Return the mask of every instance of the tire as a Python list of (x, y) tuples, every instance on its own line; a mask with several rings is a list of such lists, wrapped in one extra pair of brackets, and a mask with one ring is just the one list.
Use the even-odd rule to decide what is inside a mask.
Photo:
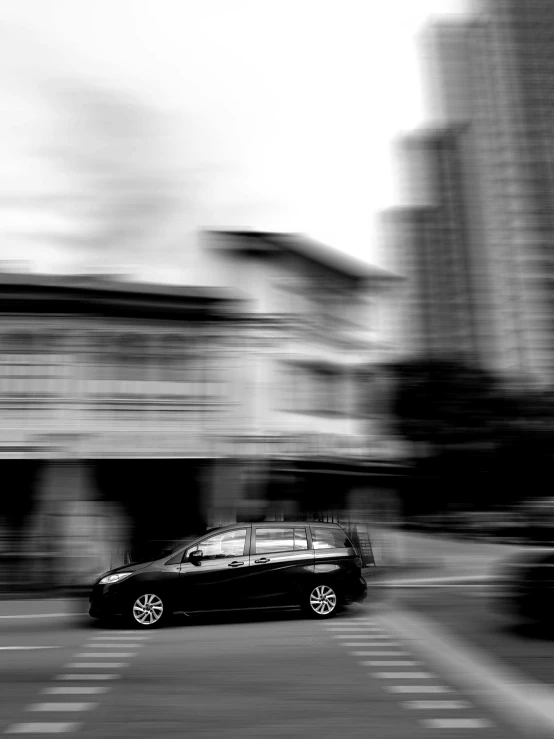
[(167, 619), (169, 612), (167, 605), (159, 594), (151, 592), (144, 592), (133, 597), (129, 603), (127, 615), (128, 619), (135, 628), (144, 629), (152, 629), (161, 626)]
[(320, 620), (333, 617), (337, 612), (339, 604), (339, 598), (335, 588), (326, 583), (318, 583), (307, 592), (303, 606), (303, 610), (312, 618)]

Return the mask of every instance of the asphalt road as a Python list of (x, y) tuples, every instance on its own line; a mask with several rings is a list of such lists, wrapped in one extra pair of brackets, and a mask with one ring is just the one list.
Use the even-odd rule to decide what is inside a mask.
[[(519, 735), (483, 706), (477, 705), (454, 684), (448, 674), (440, 674), (379, 622), (374, 604), (352, 607), (348, 612), (326, 622), (314, 622), (295, 613), (212, 617), (208, 619), (178, 620), (166, 628), (147, 633), (100, 625), (85, 616), (47, 616), (56, 605), (27, 603), (0, 608), (0, 731), (41, 737), (43, 733), (89, 737), (187, 737), (243, 739), (247, 737), (316, 737), (323, 739), (374, 737), (381, 739), (481, 736), (498, 739), (510, 739)], [(21, 618), (26, 613), (37, 618)]]

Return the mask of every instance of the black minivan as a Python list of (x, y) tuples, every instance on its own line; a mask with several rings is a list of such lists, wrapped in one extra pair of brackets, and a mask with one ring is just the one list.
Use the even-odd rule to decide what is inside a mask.
[(345, 531), (337, 524), (305, 522), (263, 522), (259, 523), (238, 523), (212, 530), (192, 541), (188, 541), (157, 559), (129, 564), (106, 573), (93, 586), (90, 598), (90, 616), (98, 618), (120, 614), (137, 627), (150, 628), (160, 625), (170, 615), (177, 612), (188, 614), (211, 611), (270, 608), (301, 608), (312, 617), (321, 619), (333, 616), (339, 606), (365, 600), (368, 587), (361, 571), (362, 561)]

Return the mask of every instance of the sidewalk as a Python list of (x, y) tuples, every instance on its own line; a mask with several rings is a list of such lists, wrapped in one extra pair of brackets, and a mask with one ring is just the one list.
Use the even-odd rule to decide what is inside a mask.
[(542, 550), (552, 551), (552, 547), (540, 547), (533, 545), (515, 545), (451, 537), (435, 534), (417, 533), (400, 529), (376, 530), (376, 535), (386, 543), (382, 560), (383, 567), (376, 568), (380, 572), (385, 571), (396, 578), (399, 574), (412, 573), (432, 573), (438, 577), (476, 580), (495, 576), (504, 563), (529, 552), (537, 553)]
[(514, 665), (492, 653), (489, 649), (478, 646), (454, 631), (432, 615), (416, 612), (408, 607), (383, 604), (376, 610), (376, 618), (383, 628), (392, 632), (400, 642), (407, 644), (435, 669), (461, 688), (477, 703), (487, 707), (502, 721), (508, 723), (518, 732), (517, 736), (546, 738), (554, 736), (554, 687), (535, 679)]

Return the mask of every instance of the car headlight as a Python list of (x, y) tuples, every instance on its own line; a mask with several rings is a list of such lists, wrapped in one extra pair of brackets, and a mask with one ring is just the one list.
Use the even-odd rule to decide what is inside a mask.
[(99, 584), (112, 584), (120, 581), (128, 577), (134, 573), (131, 572), (122, 572), (114, 574), (108, 575), (102, 578), (99, 582)]

